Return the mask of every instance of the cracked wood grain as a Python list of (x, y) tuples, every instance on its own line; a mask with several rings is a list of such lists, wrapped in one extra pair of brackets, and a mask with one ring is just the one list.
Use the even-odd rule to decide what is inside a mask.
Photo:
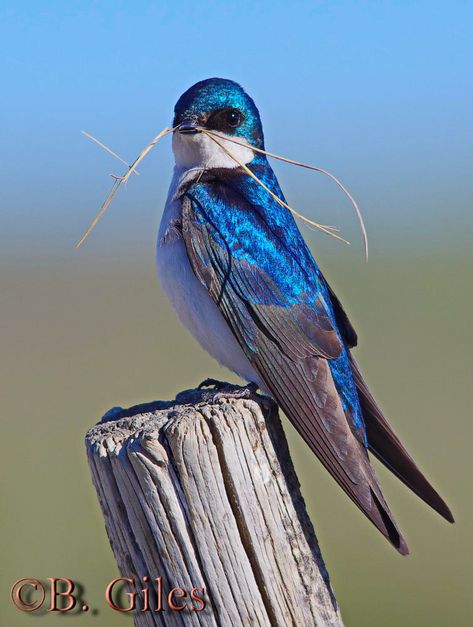
[[(162, 577), (163, 611), (155, 611), (156, 601), (150, 592), (150, 611), (133, 611), (136, 627), (165, 625), (305, 627), (343, 627), (312, 525), (307, 514), (275, 404), (269, 398), (229, 385), (217, 394), (208, 390), (192, 390), (179, 394), (175, 401), (150, 403), (125, 410), (116, 407), (86, 434), (86, 446), (92, 477), (102, 510), (109, 539), (122, 576), (135, 579), (136, 584), (130, 591), (154, 586), (151, 580)], [(177, 603), (187, 605), (182, 611), (171, 611), (166, 602), (167, 593), (174, 587), (183, 588), (188, 595)], [(205, 588), (206, 609), (195, 611), (201, 606), (190, 598), (191, 588)], [(247, 392), (247, 398), (235, 398), (235, 392)], [(143, 576), (151, 578), (149, 583), (143, 584)]]

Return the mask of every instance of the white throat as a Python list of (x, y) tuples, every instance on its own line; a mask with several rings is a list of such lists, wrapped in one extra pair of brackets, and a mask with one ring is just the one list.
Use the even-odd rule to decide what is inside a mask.
[[(176, 166), (185, 170), (190, 169), (232, 168), (239, 167), (239, 163), (230, 156), (210, 137), (203, 133), (185, 134), (173, 132), (172, 145)], [(220, 132), (213, 131), (218, 141), (239, 161), (246, 165), (254, 159), (254, 153), (248, 141), (242, 137), (234, 138)]]

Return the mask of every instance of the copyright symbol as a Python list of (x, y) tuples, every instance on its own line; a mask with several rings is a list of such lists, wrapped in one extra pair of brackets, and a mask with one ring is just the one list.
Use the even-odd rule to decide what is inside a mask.
[[(43, 584), (39, 580), (31, 578), (23, 578), (15, 581), (10, 591), (10, 598), (17, 609), (26, 612), (32, 612), (38, 610), (42, 605), (45, 599), (45, 590)], [(41, 598), (35, 600), (33, 590), (39, 592)]]

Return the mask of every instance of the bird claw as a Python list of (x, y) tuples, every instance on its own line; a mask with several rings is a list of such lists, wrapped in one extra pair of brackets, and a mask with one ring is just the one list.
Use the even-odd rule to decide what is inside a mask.
[(243, 387), (239, 387), (229, 383), (216, 380), (212, 378), (207, 378), (199, 384), (198, 389), (201, 389), (205, 387), (212, 387), (217, 391), (212, 398), (213, 402), (216, 402), (222, 399), (233, 398), (237, 399), (246, 398), (250, 398), (252, 394), (256, 393), (258, 389), (258, 385), (252, 382)]
[(220, 390), (227, 387), (231, 385), (227, 382), (220, 381), (216, 379), (212, 378), (207, 378), (201, 382), (198, 386), (198, 390), (207, 387), (212, 387), (215, 389)]

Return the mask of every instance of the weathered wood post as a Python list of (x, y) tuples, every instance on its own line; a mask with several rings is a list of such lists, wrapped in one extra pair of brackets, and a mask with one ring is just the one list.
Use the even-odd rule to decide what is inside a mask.
[[(269, 399), (246, 390), (248, 398), (235, 398), (235, 393), (246, 389), (228, 385), (222, 391), (192, 390), (180, 393), (174, 402), (156, 402), (125, 410), (113, 409), (85, 435), (88, 458), (111, 545), (123, 577), (135, 579), (136, 585), (128, 590), (152, 589), (147, 600), (141, 595), (141, 604), (133, 614), (136, 626), (172, 625), (305, 627), (306, 626), (343, 626), (313, 528), (307, 514), (275, 404)], [(142, 611), (147, 602), (151, 610)]]

